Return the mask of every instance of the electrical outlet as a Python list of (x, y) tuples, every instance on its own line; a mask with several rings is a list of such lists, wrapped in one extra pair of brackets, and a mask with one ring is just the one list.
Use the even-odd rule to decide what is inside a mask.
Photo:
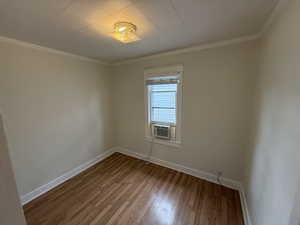
[(222, 171), (218, 171), (217, 174), (217, 181), (220, 185), (221, 183), (221, 178), (223, 174), (223, 172)]

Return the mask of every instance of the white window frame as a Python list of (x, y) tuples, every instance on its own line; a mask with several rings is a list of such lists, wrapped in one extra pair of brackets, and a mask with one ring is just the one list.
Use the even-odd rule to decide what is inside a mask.
[[(183, 69), (183, 65), (175, 65), (169, 66), (156, 68), (144, 69), (144, 88), (145, 110), (145, 140), (151, 142), (153, 141), (155, 143), (169, 146), (174, 147), (181, 147), (181, 135), (182, 101), (182, 83)], [(148, 86), (146, 85), (146, 81), (152, 78), (159, 77), (169, 76), (173, 76), (177, 75), (179, 81), (177, 85), (176, 119), (176, 135), (175, 139), (171, 140), (156, 139), (152, 137), (151, 124), (151, 116), (150, 109), (151, 111), (150, 100), (150, 95)]]

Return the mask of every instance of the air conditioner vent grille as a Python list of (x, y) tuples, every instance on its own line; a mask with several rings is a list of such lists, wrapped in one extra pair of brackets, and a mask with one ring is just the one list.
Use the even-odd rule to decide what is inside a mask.
[(155, 124), (153, 125), (153, 129), (154, 137), (156, 138), (165, 139), (169, 139), (171, 138), (170, 131), (170, 126)]

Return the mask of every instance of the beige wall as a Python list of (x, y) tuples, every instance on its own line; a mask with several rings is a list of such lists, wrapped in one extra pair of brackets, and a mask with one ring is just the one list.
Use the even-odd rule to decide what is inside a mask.
[(109, 68), (92, 62), (0, 41), (0, 107), (4, 116), (11, 156), (20, 195), (25, 194), (89, 160), (112, 146), (121, 146), (139, 153), (147, 153), (150, 146), (144, 139), (145, 132), (144, 69), (175, 64), (184, 64), (183, 87), (182, 146), (178, 148), (155, 144), (153, 155), (157, 158), (213, 173), (222, 170), (223, 176), (237, 180), (243, 180), (251, 218), (253, 225), (298, 225), (300, 218), (300, 165), (299, 137), (300, 133), (300, 74), (300, 33), (299, 29), (300, 13), (300, 0), (291, 0), (285, 11), (278, 18), (261, 41), (255, 41), (200, 51), (149, 59)]
[(261, 56), (260, 73), (257, 92), (255, 108), (255, 115), (254, 140), (252, 148), (246, 160), (248, 164), (245, 181), (247, 199), (253, 225), (298, 225), (300, 221), (300, 148), (300, 121), (299, 117), (300, 113), (300, 33), (299, 25), (300, 17), (300, 0), (291, 0), (283, 12), (276, 20), (270, 29), (264, 37), (261, 44)]
[(2, 118), (0, 114), (0, 200), (0, 225), (26, 225), (25, 220), (22, 208), (21, 207), (20, 200), (18, 194), (10, 159), (7, 144), (5, 133), (3, 127)]
[(117, 145), (141, 153), (149, 152), (149, 143), (144, 141), (145, 129), (144, 78), (144, 67), (156, 67), (177, 64), (184, 64), (183, 84), (182, 133), (182, 145), (180, 149), (154, 144), (154, 156), (160, 159), (178, 163), (185, 166), (214, 173), (222, 171), (225, 177), (240, 180), (242, 176), (244, 154), (248, 145), (249, 129), (249, 120), (254, 79), (256, 74), (257, 44), (254, 40), (246, 43), (182, 54), (163, 57), (131, 63), (127, 65), (121, 65), (113, 69), (114, 77), (114, 110), (116, 122), (116, 129)]
[(108, 68), (93, 62), (83, 60), (73, 57), (57, 54), (43, 50), (26, 47), (0, 40), (0, 107), (3, 113), (4, 122), (7, 128), (8, 142), (19, 193), (23, 195), (48, 182), (68, 171), (92, 159), (109, 148), (113, 146), (111, 123), (111, 107), (110, 78)]

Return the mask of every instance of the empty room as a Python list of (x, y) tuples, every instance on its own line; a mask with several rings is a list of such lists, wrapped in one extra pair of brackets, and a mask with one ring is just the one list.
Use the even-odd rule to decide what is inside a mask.
[(25, 0), (0, 0), (0, 225), (300, 225), (300, 0)]

